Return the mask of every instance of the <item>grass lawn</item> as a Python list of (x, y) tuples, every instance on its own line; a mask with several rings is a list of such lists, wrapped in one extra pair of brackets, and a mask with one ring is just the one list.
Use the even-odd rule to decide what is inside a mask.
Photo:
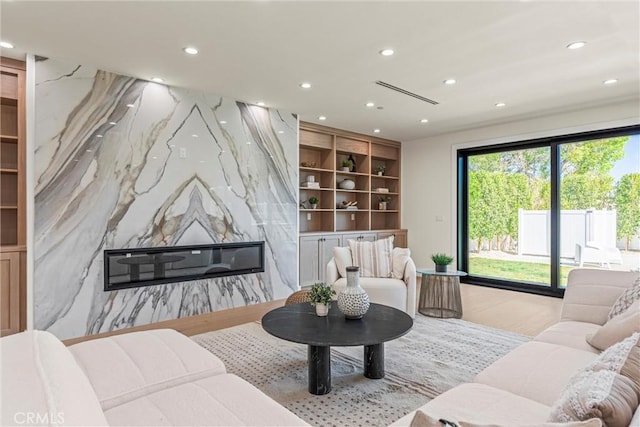
[[(550, 266), (547, 264), (495, 259), (476, 257), (469, 257), (469, 273), (473, 275), (506, 279), (550, 285)], [(573, 267), (569, 267), (561, 266), (561, 284), (566, 284), (568, 273)]]

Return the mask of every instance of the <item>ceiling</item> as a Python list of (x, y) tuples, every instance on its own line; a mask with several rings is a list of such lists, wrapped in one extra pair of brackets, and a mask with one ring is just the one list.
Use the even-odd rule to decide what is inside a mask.
[[(3, 49), (1, 54), (21, 57), (25, 52), (85, 64), (145, 79), (160, 75), (169, 84), (249, 102), (264, 101), (268, 106), (299, 114), (302, 120), (373, 135), (373, 129), (380, 129), (379, 137), (408, 141), (454, 131), (640, 98), (640, 7), (638, 1), (513, 1), (433, 1), (285, 2), (273, 1), (235, 2), (139, 1), (2, 1), (1, 6), (1, 38), (14, 44), (16, 49)], [(378, 79), (439, 102), (436, 106), (374, 84)], [(565, 48), (571, 41), (587, 41), (585, 48), (573, 50)], [(201, 53), (191, 57), (181, 50), (186, 46), (196, 46)], [(385, 48), (393, 48), (396, 54), (387, 58), (378, 53)], [(604, 85), (602, 81), (613, 78), (620, 80), (614, 85)], [(448, 77), (458, 80), (455, 85), (442, 84)], [(312, 89), (300, 89), (301, 82), (311, 82)], [(372, 109), (364, 106), (368, 101), (377, 104)], [(494, 105), (499, 102), (507, 103), (500, 109)], [(320, 123), (320, 114), (328, 118)]]

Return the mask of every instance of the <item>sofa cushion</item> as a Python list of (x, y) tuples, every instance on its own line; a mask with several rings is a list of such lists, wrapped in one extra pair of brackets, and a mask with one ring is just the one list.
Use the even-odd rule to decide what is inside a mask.
[(406, 265), (410, 258), (411, 252), (409, 248), (404, 248), (394, 247), (392, 251), (392, 269), (391, 278), (403, 280)]
[(621, 341), (635, 332), (640, 332), (640, 300), (637, 300), (624, 312), (611, 319), (592, 334), (587, 335), (586, 339), (589, 344), (598, 349), (603, 350)]
[(634, 389), (633, 383), (630, 379), (615, 372), (607, 370), (599, 371), (585, 371), (573, 378), (571, 382), (552, 408), (549, 421), (558, 422), (564, 422), (584, 420), (591, 418), (600, 418), (607, 427), (629, 427), (634, 412), (638, 406), (638, 394)]
[[(402, 280), (387, 278), (360, 278), (360, 285), (368, 294), (370, 302), (380, 304), (387, 305), (406, 312), (407, 298), (407, 286)], [(337, 293), (346, 288), (346, 278), (340, 278), (332, 285)]]
[[(540, 423), (514, 426), (513, 424), (509, 423), (508, 425), (486, 424), (484, 423), (480, 424), (457, 420), (454, 422), (460, 427), (602, 427), (602, 422), (598, 419), (594, 418), (589, 420), (565, 423)], [(415, 415), (409, 427), (447, 427), (446, 422), (452, 423), (454, 421), (448, 420), (438, 419), (431, 417), (419, 409), (415, 414)]]
[(384, 239), (380, 239), (373, 242), (358, 242), (352, 239), (347, 240), (351, 250), (353, 265), (360, 267), (360, 277), (366, 277), (387, 278), (391, 277), (392, 265), (392, 254), (394, 235)]
[(349, 247), (340, 247), (338, 246), (333, 248), (333, 255), (339, 275), (342, 277), (346, 277), (346, 267), (353, 265), (351, 250)]
[(551, 406), (575, 374), (595, 359), (597, 355), (593, 353), (559, 345), (542, 342), (532, 341), (518, 347), (492, 364), (475, 377), (474, 381), (480, 383), (492, 386), (538, 402), (547, 406)]
[(611, 308), (608, 314), (608, 321), (626, 311), (635, 301), (640, 300), (640, 277), (638, 277), (630, 288), (624, 290), (615, 302)]
[(81, 426), (106, 426), (107, 423), (97, 398), (89, 381), (63, 343), (49, 332), (32, 330), (2, 338), (0, 342), (1, 366), (0, 375), (2, 392), (0, 396), (1, 420), (0, 425), (6, 426), (15, 425), (58, 425)]
[(307, 426), (305, 422), (247, 382), (232, 374), (222, 374), (158, 391), (109, 409), (105, 413), (110, 426), (259, 426)]
[(103, 409), (107, 409), (139, 397), (144, 394), (197, 379), (226, 372), (224, 365), (219, 359), (184, 335), (170, 329), (154, 330), (130, 333), (84, 342), (68, 347), (93, 385)]
[(599, 350), (593, 347), (586, 341), (586, 337), (596, 332), (600, 327), (600, 325), (586, 322), (568, 321), (562, 321), (550, 327), (535, 337), (534, 340), (537, 341), (566, 346), (598, 354)]
[(633, 335), (612, 346), (603, 352), (593, 361), (585, 367), (585, 370), (591, 370), (595, 371), (602, 370), (608, 370), (618, 373), (631, 379), (639, 396), (640, 396), (640, 333), (634, 333)]
[[(487, 385), (475, 383), (466, 383), (453, 388), (438, 396), (419, 409), (434, 418), (452, 420), (465, 420), (469, 422), (502, 424), (506, 426), (525, 425), (545, 422), (549, 414), (549, 407), (529, 399)], [(392, 424), (392, 426), (409, 426), (414, 416), (415, 411)]]

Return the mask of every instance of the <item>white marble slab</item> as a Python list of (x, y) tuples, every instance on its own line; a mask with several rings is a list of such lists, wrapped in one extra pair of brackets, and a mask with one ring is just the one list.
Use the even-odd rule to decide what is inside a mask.
[[(35, 198), (35, 327), (53, 332), (63, 339), (283, 298), (297, 288), (297, 245), (298, 121), (296, 115), (137, 79), (50, 59), (36, 63)], [(103, 292), (103, 250), (110, 249), (264, 240), (266, 252), (266, 273), (228, 277), (109, 292)]]

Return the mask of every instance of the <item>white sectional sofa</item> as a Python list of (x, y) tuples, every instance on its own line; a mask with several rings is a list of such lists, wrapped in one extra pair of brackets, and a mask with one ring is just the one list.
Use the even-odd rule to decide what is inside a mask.
[(67, 347), (52, 334), (40, 331), (29, 331), (3, 338), (1, 342), (1, 426), (32, 425), (121, 426), (205, 425), (210, 426), (304, 426), (309, 425), (253, 386), (235, 375), (227, 374), (223, 363), (216, 357), (183, 335), (173, 330), (163, 329), (127, 334), (89, 341)]
[[(520, 346), (492, 364), (475, 377), (473, 382), (460, 385), (451, 389), (419, 408), (432, 418), (509, 426), (522, 425), (533, 425), (545, 422), (550, 414), (551, 407), (574, 375), (597, 357), (600, 352), (586, 342), (586, 336), (596, 331), (606, 322), (609, 311), (622, 292), (633, 284), (640, 273), (586, 269), (575, 269), (570, 272), (560, 322), (545, 330), (531, 341)], [(416, 413), (412, 412), (394, 423), (393, 426), (409, 426)], [(640, 409), (636, 409), (630, 426), (640, 426)]]

